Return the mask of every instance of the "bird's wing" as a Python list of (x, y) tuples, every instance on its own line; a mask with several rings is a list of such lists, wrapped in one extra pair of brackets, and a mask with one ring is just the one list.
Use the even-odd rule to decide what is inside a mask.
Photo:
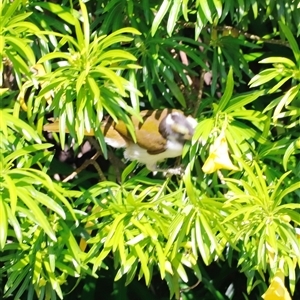
[(146, 149), (149, 154), (158, 154), (165, 151), (167, 140), (160, 134), (159, 130), (159, 126), (160, 120), (159, 120), (155, 118), (146, 118), (143, 124), (139, 124), (138, 128), (140, 129), (136, 131), (137, 144), (141, 147), (145, 149)]
[(126, 139), (124, 134), (123, 136), (119, 131), (115, 129), (115, 122), (110, 118), (102, 122), (101, 129), (105, 139), (105, 142), (109, 145), (115, 148), (122, 148), (126, 147), (127, 143), (131, 140), (127, 138)]
[[(166, 140), (159, 132), (159, 125), (162, 119), (169, 113), (174, 110), (168, 109), (163, 110), (147, 111), (141, 111), (141, 115), (144, 121), (143, 123), (139, 122), (135, 117), (132, 117), (132, 121), (134, 125), (136, 136), (136, 140), (138, 145), (143, 148), (146, 149), (149, 154), (158, 154), (165, 151), (166, 144)], [(114, 127), (120, 134), (126, 137), (131, 137), (123, 121), (119, 121)]]

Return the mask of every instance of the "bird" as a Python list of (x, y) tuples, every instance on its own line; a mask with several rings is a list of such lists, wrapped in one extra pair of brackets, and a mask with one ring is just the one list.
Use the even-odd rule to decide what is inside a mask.
[[(124, 148), (124, 158), (128, 160), (135, 161), (146, 166), (147, 169), (153, 172), (165, 172), (169, 174), (174, 174), (178, 175), (182, 173), (181, 168), (160, 169), (157, 164), (169, 158), (178, 157), (182, 155), (184, 143), (192, 138), (197, 123), (196, 119), (191, 116), (185, 116), (181, 110), (165, 108), (166, 109), (144, 110), (140, 112), (143, 122), (134, 116), (130, 117), (134, 126), (135, 140), (131, 136), (124, 122), (120, 121), (116, 122), (110, 117), (106, 119), (102, 122), (101, 128), (106, 144), (116, 148)], [(44, 130), (50, 132), (59, 132), (58, 122), (45, 124)], [(92, 131), (85, 134), (88, 135), (93, 135)]]

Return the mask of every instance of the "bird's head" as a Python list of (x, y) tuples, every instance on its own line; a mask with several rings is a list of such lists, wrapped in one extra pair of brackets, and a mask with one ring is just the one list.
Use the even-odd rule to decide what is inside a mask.
[(159, 126), (159, 131), (160, 133), (165, 139), (170, 140), (177, 141), (183, 143), (187, 140), (191, 140), (192, 137), (194, 133), (194, 130), (197, 125), (197, 121), (193, 118), (190, 116), (187, 117), (181, 113), (176, 111), (174, 111), (166, 116), (160, 123)]

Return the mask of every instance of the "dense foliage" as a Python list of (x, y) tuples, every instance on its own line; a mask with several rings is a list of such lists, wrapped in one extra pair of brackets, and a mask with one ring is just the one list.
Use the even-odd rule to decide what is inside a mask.
[[(241, 0), (237, 1), (215, 0), (149, 0), (63, 1), (0, 0), (0, 216), (0, 296), (16, 299), (169, 299), (262, 299), (286, 299), (299, 299), (300, 231), (300, 99), (299, 2), (294, 0)], [(123, 120), (133, 133), (130, 115), (139, 117), (139, 110), (174, 107), (194, 116), (198, 122), (192, 141), (185, 146), (182, 162), (186, 167), (184, 176), (165, 177), (161, 174), (153, 174), (135, 162), (120, 163), (122, 151), (113, 152), (105, 144), (100, 125), (105, 116)], [(60, 119), (59, 134), (47, 134), (42, 129), (48, 118)], [(94, 130), (95, 138), (85, 138), (85, 131)], [(170, 159), (165, 166), (176, 163)]]

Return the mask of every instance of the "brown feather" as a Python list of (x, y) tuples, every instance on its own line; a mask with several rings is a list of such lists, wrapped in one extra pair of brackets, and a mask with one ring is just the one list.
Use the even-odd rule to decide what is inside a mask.
[[(49, 132), (59, 132), (59, 122), (58, 120), (54, 120), (52, 123), (48, 123), (43, 126), (43, 130)], [(94, 136), (94, 132), (93, 130), (89, 131), (91, 132), (85, 131), (85, 136)], [(69, 133), (69, 131), (66, 126), (65, 131), (67, 133)], [(51, 117), (49, 120), (53, 120)]]
[[(175, 111), (181, 111), (173, 109), (164, 109), (162, 110), (148, 111), (150, 110), (141, 111), (140, 114), (143, 118), (144, 122), (142, 124), (137, 118), (133, 117), (131, 118), (134, 125), (136, 136), (136, 140), (138, 145), (143, 148), (147, 150), (149, 154), (158, 154), (164, 152), (166, 144), (166, 139), (160, 134), (159, 129), (159, 125), (162, 119), (166, 117), (169, 114)], [(114, 128), (123, 136), (130, 138), (131, 141), (133, 141), (123, 121), (117, 123), (119, 124), (114, 123)], [(150, 144), (151, 140), (151, 150), (149, 150)]]
[[(141, 123), (136, 117), (131, 117), (132, 123), (133, 121), (135, 131), (137, 144), (142, 148), (146, 149), (149, 154), (157, 154), (161, 153), (165, 151), (166, 144), (166, 140), (159, 131), (159, 125), (162, 120), (169, 114), (176, 111), (182, 113), (180, 110), (172, 109), (163, 109), (161, 110), (146, 110), (139, 112), (145, 122)], [(124, 122), (120, 121), (117, 123), (112, 120), (112, 118), (108, 118), (103, 121), (101, 128), (104, 136), (114, 142), (106, 142), (115, 148), (124, 148), (128, 142), (134, 142)], [(44, 125), (44, 130), (50, 132), (59, 132), (59, 123), (57, 119), (53, 122)], [(88, 136), (94, 136), (94, 131), (87, 132), (86, 130), (85, 135)], [(66, 132), (70, 132), (67, 129), (66, 127)], [(151, 150), (148, 149), (151, 147)]]
[[(130, 143), (130, 138), (127, 138), (124, 136), (114, 128), (115, 122), (110, 118), (108, 118), (108, 119), (103, 122), (102, 121), (101, 129), (103, 134), (107, 140), (106, 139), (106, 143), (114, 147), (115, 148), (125, 148), (128, 143), (129, 141)], [(111, 141), (110, 143), (108, 140), (109, 138)]]

